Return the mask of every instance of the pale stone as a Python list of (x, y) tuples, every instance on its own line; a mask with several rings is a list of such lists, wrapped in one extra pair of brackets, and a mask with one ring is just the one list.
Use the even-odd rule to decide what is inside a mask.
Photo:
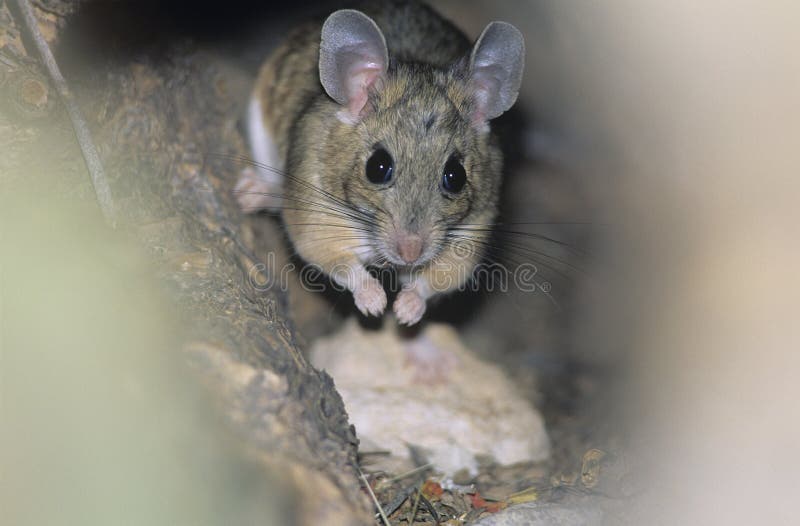
[(453, 474), (464, 468), (474, 475), (478, 466), (476, 456), (488, 455), (502, 464), (543, 460), (549, 455), (549, 442), (541, 415), (523, 398), (500, 368), (480, 360), (463, 344), (453, 328), (440, 324), (428, 324), (415, 336), (405, 338), (394, 323), (386, 322), (381, 330), (364, 329), (354, 320), (349, 320), (338, 333), (318, 341), (311, 350), (312, 363), (330, 374), (344, 400), (350, 419), (362, 441), (375, 445), (399, 457), (409, 457), (408, 444), (423, 449), (435, 467), (446, 474)]

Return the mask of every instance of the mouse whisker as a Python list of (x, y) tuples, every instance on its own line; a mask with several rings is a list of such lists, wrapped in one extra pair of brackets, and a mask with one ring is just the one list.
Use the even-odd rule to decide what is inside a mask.
[[(357, 227), (373, 233), (385, 233), (384, 227), (377, 224), (373, 216), (362, 217), (352, 213), (352, 209), (343, 210), (335, 207), (327, 209), (327, 204), (314, 202), (309, 200), (295, 199), (302, 203), (309, 203), (315, 207), (292, 207), (285, 205), (277, 207), (280, 210), (295, 210), (313, 212), (334, 216), (338, 216), (342, 219), (349, 219), (353, 221), (352, 228)], [(289, 223), (284, 220), (284, 225), (293, 225), (301, 223)], [(331, 214), (331, 209), (335, 212)], [(323, 225), (328, 223), (318, 223)]]
[[(339, 215), (363, 223), (371, 221), (371, 217), (367, 216), (352, 208), (342, 208), (337, 206), (333, 206), (329, 203), (303, 198), (293, 197), (288, 197), (282, 194), (265, 192), (253, 192), (250, 194), (272, 197), (283, 200), (287, 204), (299, 203), (315, 207), (316, 208), (295, 208), (311, 212), (326, 213), (333, 211)], [(293, 209), (284, 204), (276, 207), (278, 209)], [(239, 195), (245, 194), (240, 191)]]
[[(457, 235), (447, 235), (445, 241), (453, 245), (457, 243), (466, 241), (477, 245), (485, 251), (501, 258), (506, 258), (511, 263), (518, 266), (524, 263), (534, 262), (566, 279), (571, 279), (570, 275), (555, 264), (558, 264), (578, 274), (586, 275), (581, 269), (555, 256), (517, 244), (508, 244), (498, 245), (488, 240), (475, 239), (469, 236)], [(501, 260), (496, 260), (496, 262), (502, 264)]]
[(517, 222), (495, 221), (497, 222), (481, 223), (461, 223), (462, 226), (542, 226), (603, 226), (601, 224), (585, 221), (523, 221)]
[(322, 223), (298, 222), (287, 223), (284, 225), (291, 226), (318, 226), (320, 231), (330, 228), (338, 228), (371, 234), (375, 232), (373, 229), (361, 226), (350, 224)]
[(313, 231), (309, 233), (308, 239), (301, 242), (308, 245), (313, 245), (322, 241), (337, 240), (357, 240), (369, 243), (375, 243), (371, 236), (357, 232), (348, 234), (338, 233), (330, 234), (329, 231), (322, 229), (316, 232), (323, 234), (328, 234), (330, 235), (314, 235)]
[[(568, 270), (578, 274), (584, 274), (581, 269), (559, 258), (540, 251), (536, 251), (527, 247), (516, 245), (517, 246), (507, 244), (497, 245), (490, 242), (482, 242), (469, 239), (468, 241), (477, 243), (482, 249), (496, 256), (501, 259), (505, 259), (510, 263), (516, 265), (534, 262), (554, 272), (560, 276), (567, 279), (571, 279)], [(561, 268), (566, 267), (568, 271)]]
[[(526, 278), (537, 287), (536, 291), (545, 295), (551, 303), (555, 306), (558, 311), (562, 311), (563, 309), (557, 299), (553, 295), (553, 291), (555, 289), (552, 285), (552, 280), (543, 275), (545, 279), (543, 282), (531, 277)], [(474, 290), (486, 293), (486, 288), (489, 284), (484, 284), (478, 283)], [(490, 264), (503, 264), (498, 260), (487, 257), (485, 257), (486, 262)], [(477, 277), (473, 276), (472, 280), (483, 278), (483, 280), (487, 279), (487, 274), (481, 274)], [(488, 274), (489, 278), (494, 278), (494, 274)]]
[[(544, 241), (562, 247), (579, 256), (589, 256), (589, 253), (568, 242), (546, 235), (535, 232), (529, 232), (518, 229), (505, 228), (505, 225), (510, 225), (513, 223), (485, 223), (465, 224), (463, 223), (447, 229), (453, 232), (472, 232), (493, 234), (501, 239), (506, 236), (517, 237), (526, 240)], [(526, 223), (515, 223), (521, 225)]]
[(537, 233), (487, 226), (487, 227), (464, 225), (458, 225), (450, 230), (459, 231), (486, 233), (493, 233), (505, 236), (514, 236), (548, 242), (563, 247), (576, 255), (585, 256), (589, 256), (584, 250), (580, 249), (569, 243), (552, 237)]
[(580, 274), (585, 274), (582, 268), (569, 261), (548, 253), (541, 250), (537, 250), (529, 246), (516, 242), (506, 240), (501, 243), (497, 243), (487, 240), (483, 242), (483, 246), (493, 246), (501, 250), (508, 250), (519, 255), (530, 255), (542, 258), (552, 262), (557, 263), (570, 270)]
[(354, 211), (365, 215), (364, 219), (368, 220), (373, 219), (362, 211), (354, 208), (343, 199), (307, 181), (295, 176), (283, 170), (263, 164), (244, 156), (229, 154), (209, 154), (209, 156), (218, 157), (236, 161), (259, 169), (268, 171), (279, 175), (287, 179), (340, 205), (348, 208)]

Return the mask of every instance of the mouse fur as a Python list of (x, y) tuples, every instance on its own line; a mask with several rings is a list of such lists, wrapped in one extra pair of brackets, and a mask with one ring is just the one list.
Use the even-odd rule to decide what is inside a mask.
[[(480, 260), (496, 213), (503, 159), (496, 136), (490, 130), (489, 121), (509, 108), (517, 97), (524, 59), (524, 44), (518, 31), (509, 24), (492, 22), (473, 47), (464, 34), (426, 5), (410, 0), (371, 3), (359, 10), (339, 10), (322, 22), (314, 21), (294, 29), (264, 63), (253, 90), (248, 117), (249, 138), (257, 167), (243, 173), (235, 192), (244, 211), (267, 209), (280, 212), (289, 238), (297, 254), (353, 293), (356, 305), (363, 314), (380, 315), (388, 304), (382, 284), (366, 270), (370, 266), (395, 266), (403, 284), (393, 306), (399, 322), (413, 325), (423, 316), (428, 298), (463, 286)], [(365, 164), (378, 148), (387, 151), (393, 160), (392, 180), (385, 184), (374, 184), (365, 175)], [(443, 189), (441, 172), (450, 160), (462, 165), (467, 177), (462, 189), (454, 194)]]

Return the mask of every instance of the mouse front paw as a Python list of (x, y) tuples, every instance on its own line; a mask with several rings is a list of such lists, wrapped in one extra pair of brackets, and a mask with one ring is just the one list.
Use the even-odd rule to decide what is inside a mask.
[(394, 312), (400, 324), (409, 325), (413, 325), (419, 322), (426, 310), (426, 301), (419, 295), (415, 291), (407, 289), (400, 291), (393, 305)]
[(383, 313), (387, 305), (387, 297), (382, 285), (376, 280), (370, 280), (352, 292), (356, 306), (363, 315), (367, 316), (378, 316)]

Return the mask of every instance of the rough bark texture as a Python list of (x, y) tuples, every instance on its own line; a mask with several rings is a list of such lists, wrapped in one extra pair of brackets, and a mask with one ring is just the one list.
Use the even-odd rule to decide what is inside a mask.
[[(368, 504), (360, 489), (356, 468), (356, 437), (330, 377), (309, 366), (298, 347), (284, 292), (277, 287), (254, 287), (252, 282), (269, 283), (276, 277), (255, 269), (254, 248), (242, 242), (242, 217), (230, 192), (242, 164), (236, 160), (248, 155), (236, 122), (241, 102), (213, 58), (187, 45), (174, 45), (157, 59), (135, 55), (125, 61), (92, 63), (91, 79), (66, 75), (74, 88), (105, 165), (120, 216), (121, 229), (135, 234), (158, 262), (162, 278), (173, 293), (176, 307), (193, 331), (183, 350), (219, 396), (220, 406), (257, 455), (287, 474), (287, 479), (300, 493), (300, 523), (357, 524), (369, 522)], [(32, 167), (60, 172), (62, 189), (47, 188), (47, 195), (61, 195), (68, 199), (91, 199), (91, 185), (66, 117), (30, 46), (26, 47), (7, 5), (0, 5), (0, 87), (3, 91), (0, 119), (0, 170), (4, 191), (50, 183), (26, 178)], [(68, 24), (75, 2), (35, 2), (47, 40), (54, 40), (56, 30)], [(260, 237), (258, 242), (280, 244), (277, 234), (272, 239)]]

